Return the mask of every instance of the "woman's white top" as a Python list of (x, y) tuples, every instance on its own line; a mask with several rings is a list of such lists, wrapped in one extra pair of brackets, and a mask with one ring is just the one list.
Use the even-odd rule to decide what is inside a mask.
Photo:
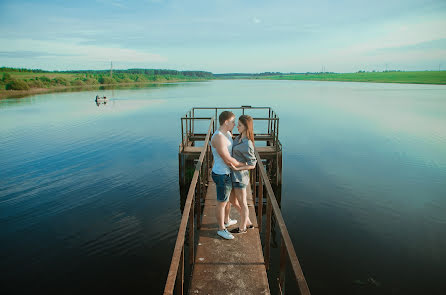
[[(212, 170), (215, 174), (221, 174), (219, 175), (229, 174), (231, 173), (231, 169), (227, 166), (215, 148), (214, 148), (211, 143), (211, 147), (214, 159), (214, 164)], [(213, 139), (215, 135), (220, 133), (220, 134), (224, 135), (225, 140), (225, 144), (227, 148), (230, 155), (232, 156), (232, 148), (233, 144), (232, 135), (229, 131), (225, 134), (223, 133), (219, 130), (217, 130), (213, 135), (211, 140)]]

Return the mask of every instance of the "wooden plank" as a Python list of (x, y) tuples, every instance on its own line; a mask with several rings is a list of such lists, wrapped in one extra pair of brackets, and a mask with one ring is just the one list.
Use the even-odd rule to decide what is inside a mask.
[[(203, 214), (202, 225), (198, 233), (198, 242), (196, 251), (195, 262), (190, 285), (189, 294), (270, 294), (268, 282), (263, 256), (259, 232), (257, 226), (256, 218), (250, 186), (248, 184), (248, 204), (250, 213), (250, 217), (255, 227), (254, 229), (249, 229), (247, 233), (235, 235), (235, 239), (231, 240), (225, 240), (217, 235), (217, 224), (215, 216), (216, 196), (216, 191), (215, 184), (210, 180), (206, 196)], [(239, 213), (233, 208), (231, 208), (231, 218), (240, 221)], [(229, 229), (239, 226), (237, 224)]]

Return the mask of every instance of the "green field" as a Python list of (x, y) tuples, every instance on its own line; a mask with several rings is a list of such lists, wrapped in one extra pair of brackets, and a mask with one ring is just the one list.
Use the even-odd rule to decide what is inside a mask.
[(413, 72), (372, 72), (350, 73), (332, 73), (310, 74), (295, 74), (289, 75), (285, 74), (281, 75), (265, 76), (259, 76), (251, 77), (251, 79), (263, 79), (286, 80), (307, 80), (330, 81), (339, 81), (362, 82), (393, 83), (429, 84), (446, 84), (446, 71), (415, 71)]

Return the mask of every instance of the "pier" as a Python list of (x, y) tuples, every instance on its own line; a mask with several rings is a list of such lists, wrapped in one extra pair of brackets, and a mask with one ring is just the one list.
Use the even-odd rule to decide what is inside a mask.
[[(287, 265), (291, 266), (290, 270), (300, 294), (311, 294), (306, 281), (280, 210), (282, 177), (282, 148), (279, 138), (279, 117), (270, 107), (259, 107), (244, 106), (231, 108), (194, 108), (181, 118), (181, 142), (179, 148), (179, 177), (182, 217), (163, 294), (199, 294), (271, 294), (270, 284), (274, 284), (279, 294), (285, 294), (285, 281)], [(248, 204), (250, 216), (255, 229), (249, 229), (247, 233), (236, 235), (234, 240), (225, 240), (216, 235), (217, 225), (215, 216), (216, 196), (215, 185), (210, 176), (212, 164), (212, 155), (210, 147), (210, 138), (219, 125), (216, 119), (222, 110), (231, 110), (237, 117), (242, 114), (252, 115), (254, 122), (255, 153), (257, 160), (256, 168), (251, 171), (250, 183), (248, 187)], [(271, 262), (271, 249), (273, 232), (280, 235), (279, 258), (279, 273), (275, 279), (268, 278)], [(231, 208), (230, 218), (240, 220), (237, 210)], [(184, 279), (187, 267), (188, 277)], [(262, 242), (261, 233), (262, 229), (264, 238)]]

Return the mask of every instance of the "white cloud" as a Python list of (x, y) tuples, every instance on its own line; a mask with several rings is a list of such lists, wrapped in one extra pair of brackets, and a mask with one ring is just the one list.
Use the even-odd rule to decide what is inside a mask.
[(254, 17), (252, 20), (253, 23), (257, 24), (261, 22), (262, 21), (258, 18)]
[(74, 64), (78, 63), (83, 65), (103, 63), (112, 61), (122, 64), (136, 64), (145, 64), (166, 62), (167, 58), (158, 54), (148, 52), (139, 50), (123, 48), (116, 46), (115, 47), (95, 45), (88, 45), (80, 44), (86, 40), (80, 39), (69, 39), (54, 41), (45, 41), (29, 39), (23, 39), (7, 40), (0, 37), (0, 42), (3, 52), (11, 52), (28, 51), (43, 52), (47, 53), (46, 59), (52, 56), (57, 58), (57, 60), (64, 64)]

